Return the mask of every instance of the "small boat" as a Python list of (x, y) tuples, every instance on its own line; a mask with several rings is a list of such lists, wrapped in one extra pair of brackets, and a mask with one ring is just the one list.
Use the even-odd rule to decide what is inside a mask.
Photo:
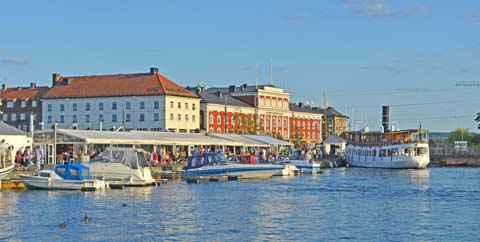
[[(238, 161), (238, 163), (245, 164), (273, 164), (268, 161), (264, 160), (260, 160), (258, 156), (252, 155), (242, 155), (235, 157), (232, 159), (229, 160), (231, 161)], [(273, 175), (278, 176), (294, 176), (299, 174), (300, 172), (298, 168), (294, 165), (288, 162), (283, 162), (283, 163), (278, 164), (283, 166), (284, 168), (280, 171)]]
[(295, 176), (300, 174), (300, 171), (297, 166), (296, 166), (288, 161), (286, 162), (281, 163), (284, 167), (285, 168), (281, 170), (281, 173), (277, 173), (277, 175), (286, 176)]
[(462, 166), (467, 166), (467, 162), (459, 161), (447, 161), (445, 164), (445, 166), (455, 166), (453, 167)]
[(105, 186), (103, 181), (99, 181), (91, 180), (88, 167), (75, 163), (70, 163), (68, 164), (58, 165), (51, 169), (40, 170), (37, 175), (32, 175), (20, 174), (20, 178), (24, 185), (29, 189), (56, 190), (94, 190), (99, 189)]
[(130, 148), (108, 148), (98, 156), (94, 158), (89, 162), (84, 164), (85, 166), (89, 167), (92, 177), (96, 178), (100, 178), (112, 184), (117, 183), (129, 186), (143, 186), (155, 184), (156, 180), (152, 177), (150, 168), (145, 158), (144, 152), (142, 149)]
[(0, 180), (7, 176), (10, 172), (14, 170), (14, 164), (4, 167), (0, 168)]
[(299, 170), (301, 174), (317, 174), (321, 172), (320, 167), (320, 163), (306, 160), (290, 160), (289, 163), (295, 166)]
[(189, 157), (187, 166), (184, 172), (184, 177), (199, 177), (203, 176), (210, 177), (217, 177), (224, 176), (237, 177), (240, 179), (265, 179), (269, 178), (280, 171), (284, 168), (282, 165), (262, 164), (243, 164), (236, 161), (229, 161), (227, 157), (222, 153), (217, 153), (209, 152), (201, 155), (199, 154)]

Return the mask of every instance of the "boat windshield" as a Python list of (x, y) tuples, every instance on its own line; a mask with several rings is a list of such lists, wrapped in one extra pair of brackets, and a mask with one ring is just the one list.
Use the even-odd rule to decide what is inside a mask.
[(227, 157), (222, 153), (206, 153), (201, 155), (199, 154), (189, 157), (188, 162), (187, 169), (189, 169), (196, 168), (208, 165), (221, 165), (226, 164), (229, 162)]
[(108, 148), (103, 153), (91, 160), (91, 162), (98, 162), (117, 163), (121, 163), (133, 169), (138, 169), (138, 167), (149, 167), (145, 157), (143, 150), (132, 148)]

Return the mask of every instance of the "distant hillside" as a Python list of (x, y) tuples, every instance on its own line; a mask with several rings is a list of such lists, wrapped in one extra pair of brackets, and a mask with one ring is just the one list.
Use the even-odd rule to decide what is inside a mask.
[(449, 136), (450, 136), (451, 132), (430, 132), (429, 135), (430, 140), (434, 140), (438, 142), (442, 142), (447, 141)]

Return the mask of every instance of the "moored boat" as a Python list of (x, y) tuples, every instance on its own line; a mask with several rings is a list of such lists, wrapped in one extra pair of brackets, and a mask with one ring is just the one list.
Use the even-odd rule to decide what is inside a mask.
[(0, 180), (7, 176), (10, 172), (14, 170), (14, 164), (13, 164), (0, 168)]
[(145, 158), (144, 152), (142, 149), (130, 148), (108, 148), (101, 154), (90, 161), (90, 162), (83, 164), (88, 167), (93, 178), (101, 178), (111, 183), (120, 183), (129, 186), (142, 186), (155, 184), (156, 180), (152, 177), (150, 168)]
[(293, 165), (303, 174), (317, 174), (321, 172), (320, 168), (320, 164), (321, 163), (312, 161), (304, 160), (290, 160), (289, 162)]
[(237, 177), (240, 179), (264, 179), (269, 178), (284, 168), (282, 165), (262, 164), (245, 164), (229, 161), (227, 157), (222, 153), (206, 153), (201, 155), (196, 155), (189, 157), (187, 166), (184, 172), (184, 177), (198, 177), (202, 176), (213, 177), (228, 176)]
[(428, 165), (430, 161), (428, 143), (428, 132), (422, 129), (396, 130), (389, 131), (388, 116), (388, 107), (384, 106), (383, 111), (383, 132), (370, 132), (367, 128), (362, 131), (345, 132), (343, 135), (347, 142), (346, 153), (346, 159), (350, 166), (359, 167), (380, 168), (409, 169), (424, 168)]
[(40, 170), (37, 175), (32, 175), (20, 174), (20, 178), (24, 185), (29, 189), (54, 190), (83, 190), (81, 189), (92, 190), (99, 189), (105, 186), (104, 181), (92, 180), (91, 181), (88, 167), (74, 163), (72, 164), (68, 164), (58, 165), (51, 169)]

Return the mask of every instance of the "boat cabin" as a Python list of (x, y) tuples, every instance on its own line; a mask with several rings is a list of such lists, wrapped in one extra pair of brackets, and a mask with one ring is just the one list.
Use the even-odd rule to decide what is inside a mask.
[(67, 163), (69, 164), (64, 164), (55, 166), (52, 170), (42, 170), (38, 172), (38, 176), (43, 177), (49, 177), (55, 179), (59, 177), (66, 180), (81, 180), (90, 179), (90, 175), (89, 168), (81, 164), (73, 163)]
[(207, 152), (203, 154), (196, 154), (188, 158), (188, 161), (186, 169), (190, 169), (197, 168), (208, 165), (218, 165), (225, 164), (229, 161), (228, 160), (224, 153)]
[(350, 131), (345, 132), (341, 135), (347, 142), (347, 144), (358, 146), (380, 146), (400, 144), (417, 143), (428, 143), (428, 131), (421, 129), (412, 129), (410, 130), (403, 130), (387, 132), (386, 133), (380, 132), (372, 132)]

